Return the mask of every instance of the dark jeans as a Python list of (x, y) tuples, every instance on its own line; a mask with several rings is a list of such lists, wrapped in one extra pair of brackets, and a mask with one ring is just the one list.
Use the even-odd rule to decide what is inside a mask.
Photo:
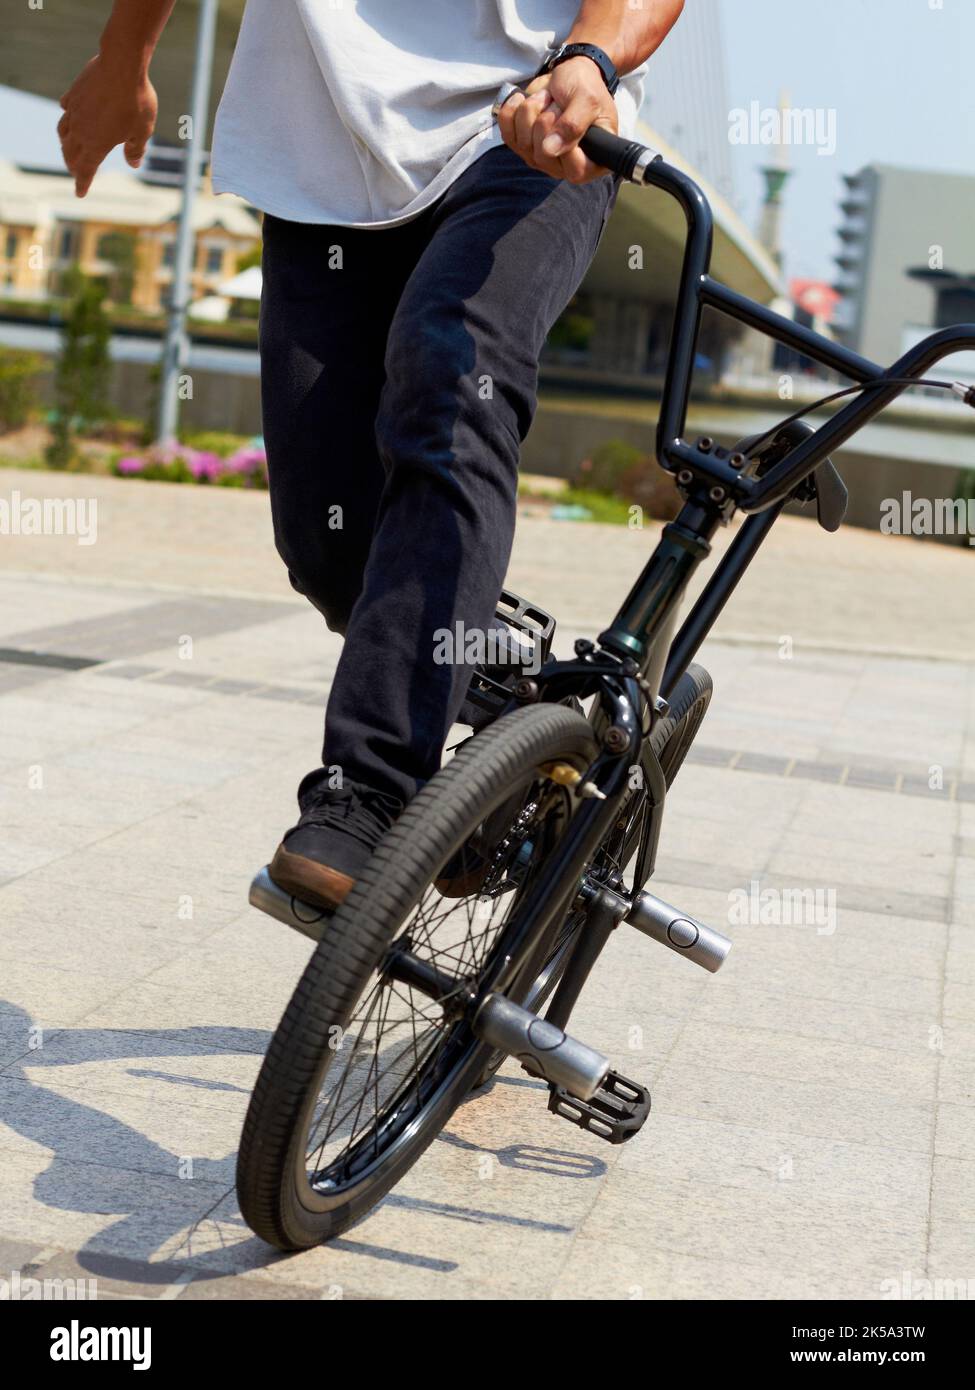
[[(375, 230), (293, 223), (267, 216), (264, 223), (264, 285), (260, 330), (263, 411), (276, 545), (295, 585), (346, 638), (327, 708), (323, 764), (341, 767), (343, 779), (408, 800), (440, 765), (445, 738), (461, 707), (472, 672), (462, 649), (446, 664), (437, 631), (483, 632), (490, 627), (508, 564), (515, 522), (519, 450), (536, 410), (537, 362), (548, 331), (575, 291), (589, 266), (619, 187), (610, 175), (581, 187), (538, 173), (504, 146), (482, 155), (423, 215), (397, 227)], [(321, 768), (302, 783), (300, 799), (327, 775)]]

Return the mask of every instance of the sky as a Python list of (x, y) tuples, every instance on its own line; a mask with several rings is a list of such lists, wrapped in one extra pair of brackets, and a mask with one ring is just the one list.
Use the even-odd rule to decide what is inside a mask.
[[(836, 152), (822, 157), (809, 145), (792, 149), (794, 171), (786, 195), (783, 238), (787, 275), (832, 279), (841, 177), (873, 162), (975, 174), (975, 0), (721, 0), (731, 108), (774, 107), (783, 88), (792, 106), (819, 111), (836, 122)], [(0, 87), (0, 158), (51, 167), (59, 164), (56, 105)], [(739, 208), (751, 228), (757, 225), (762, 185), (757, 169), (762, 151), (745, 146), (732, 148)], [(125, 168), (119, 152), (110, 163)]]
[[(873, 162), (975, 175), (975, 0), (814, 0), (721, 0), (731, 107), (748, 108), (752, 100), (774, 108), (781, 89), (788, 90), (790, 106), (836, 112), (836, 153), (823, 157), (807, 145), (792, 149), (794, 171), (787, 191), (782, 230), (787, 275), (833, 279), (841, 177)], [(750, 227), (756, 227), (762, 190), (756, 148), (741, 145), (732, 149), (739, 207)]]

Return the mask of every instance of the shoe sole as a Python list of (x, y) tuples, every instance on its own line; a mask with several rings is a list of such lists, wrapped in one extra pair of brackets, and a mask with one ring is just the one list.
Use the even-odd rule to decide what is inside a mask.
[(330, 909), (336, 908), (344, 901), (355, 882), (353, 878), (334, 869), (303, 856), (286, 851), (282, 843), (277, 849), (268, 867), (269, 876), (283, 891), (314, 906)]

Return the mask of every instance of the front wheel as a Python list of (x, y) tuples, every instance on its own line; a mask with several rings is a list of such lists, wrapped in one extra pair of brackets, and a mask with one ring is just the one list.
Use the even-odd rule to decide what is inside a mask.
[[(581, 713), (561, 705), (539, 705), (505, 716), (459, 751), (407, 807), (326, 929), (272, 1039), (245, 1120), (237, 1168), (237, 1195), (245, 1220), (258, 1235), (283, 1249), (302, 1249), (337, 1235), (376, 1204), (422, 1154), (492, 1060), (492, 1049), (474, 1037), (465, 1003), (500, 952), (511, 953), (517, 911), (571, 820), (576, 802), (543, 768), (564, 762), (584, 772), (597, 753), (592, 727)], [(476, 890), (463, 899), (444, 897), (436, 886), (478, 830), (494, 816), (490, 863)], [(534, 992), (533, 962), (559, 950), (567, 903), (553, 903), (549, 920), (515, 952), (512, 997), (522, 999)]]

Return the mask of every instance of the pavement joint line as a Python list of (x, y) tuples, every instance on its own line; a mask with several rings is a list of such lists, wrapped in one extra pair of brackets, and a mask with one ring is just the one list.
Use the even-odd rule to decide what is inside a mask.
[(69, 671), (77, 671), (101, 665), (106, 658), (93, 658), (39, 651), (35, 649), (12, 648), (2, 647), (0, 651), (0, 664), (5, 665), (38, 667)]
[(39, 1251), (21, 1266), (20, 1273), (32, 1276), (49, 1261), (62, 1252), (58, 1247), (48, 1246)]
[[(935, 1187), (937, 1168), (937, 1140), (942, 1101), (942, 1070), (943, 1046), (933, 1048), (935, 1061), (934, 1096), (934, 1112), (931, 1118), (929, 1158), (930, 1165), (926, 1212), (924, 1264), (925, 1276), (931, 1269), (932, 1259), (931, 1245), (935, 1203)], [(948, 984), (947, 963), (952, 934), (949, 926), (944, 938), (940, 964), (940, 993), (938, 1026), (944, 1031), (944, 1026), (948, 1019), (945, 1006), (945, 997)], [(957, 901), (958, 871), (959, 858), (955, 855), (952, 862), (949, 890), (952, 905)], [(955, 834), (960, 830), (960, 813), (955, 811)]]
[[(745, 750), (730, 751), (712, 746), (692, 744), (687, 757), (690, 764), (763, 776), (779, 776), (793, 780), (811, 781), (836, 786), (850, 786), (857, 790), (872, 790), (905, 795), (927, 795), (944, 801), (975, 799), (975, 782), (966, 782), (956, 778), (947, 778), (943, 788), (939, 789), (909, 783), (910, 774), (890, 771), (889, 775), (893, 780), (886, 783), (880, 780), (886, 771), (869, 765), (848, 764), (842, 765), (809, 763), (799, 758), (779, 755), (785, 766), (756, 768), (748, 765), (749, 752)], [(817, 768), (823, 773), (832, 772), (833, 776), (817, 775)]]
[[(749, 750), (737, 750), (730, 754), (726, 750), (706, 745), (692, 745), (688, 761), (726, 769), (801, 780), (820, 781), (828, 785), (853, 786), (858, 790), (877, 790), (899, 795), (929, 795), (949, 801), (975, 801), (975, 782), (962, 782), (957, 778), (947, 779), (942, 789), (919, 786), (913, 773), (911, 787), (907, 786), (908, 773), (891, 771), (892, 783), (882, 783), (882, 770), (868, 765), (848, 764), (842, 766), (837, 779), (817, 774), (806, 760), (779, 754), (783, 767), (768, 766), (761, 768), (747, 765)], [(218, 673), (207, 675), (171, 667), (150, 667), (136, 676), (126, 674), (134, 663), (121, 657), (117, 669), (109, 664), (114, 658), (78, 657), (39, 653), (17, 652), (24, 664), (64, 670), (69, 672), (97, 668), (96, 674), (125, 680), (132, 684), (161, 684), (195, 688), (201, 692), (246, 699), (259, 698), (313, 705), (319, 704), (323, 697), (322, 690), (302, 691), (300, 687), (280, 685), (274, 682), (240, 681), (240, 685), (250, 688), (234, 690), (213, 688), (231, 679)], [(8, 659), (7, 654), (15, 649), (0, 649), (0, 665)], [(822, 772), (826, 773), (833, 765), (821, 764)]]
[(247, 689), (226, 689), (214, 688), (232, 679), (218, 673), (207, 675), (181, 671), (173, 667), (149, 667), (135, 675), (127, 674), (133, 663), (121, 658), (119, 668), (106, 663), (112, 660), (102, 658), (96, 664), (100, 666), (97, 675), (125, 680), (132, 685), (143, 684), (170, 683), (166, 678), (176, 674), (182, 678), (178, 683), (196, 687), (205, 692), (239, 698), (254, 698), (287, 700), (294, 703), (317, 702), (325, 698), (322, 690), (308, 690), (257, 679), (251, 681), (233, 680)]

